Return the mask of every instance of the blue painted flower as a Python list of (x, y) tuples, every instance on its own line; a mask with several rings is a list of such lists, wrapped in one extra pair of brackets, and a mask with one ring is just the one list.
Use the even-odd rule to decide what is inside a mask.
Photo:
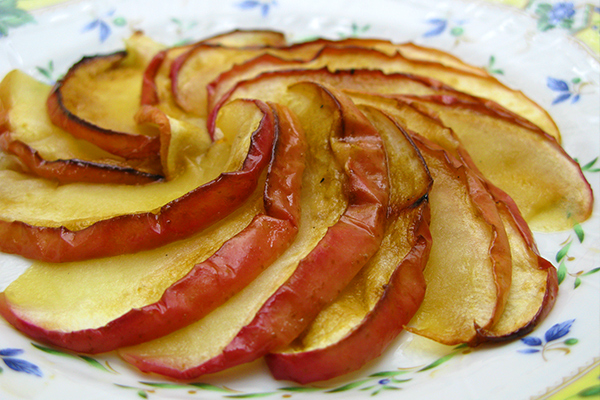
[(245, 10), (255, 9), (259, 9), (263, 17), (267, 17), (273, 5), (274, 7), (278, 3), (274, 0), (263, 1), (259, 0), (245, 0), (235, 4), (238, 8)]
[(452, 37), (458, 38), (463, 35), (464, 31), (463, 24), (467, 21), (461, 20), (452, 21), (448, 19), (438, 18), (431, 18), (426, 21), (428, 24), (432, 25), (432, 29), (426, 31), (423, 35), (423, 37), (431, 37), (438, 36), (442, 34), (447, 31)]
[(539, 353), (540, 351), (545, 359), (545, 352), (555, 350), (563, 351), (566, 355), (571, 351), (565, 347), (557, 347), (552, 345), (565, 345), (570, 346), (575, 344), (579, 341), (573, 338), (565, 340), (561, 342), (556, 341), (566, 336), (569, 332), (575, 320), (571, 319), (554, 325), (545, 332), (543, 339), (535, 336), (528, 336), (521, 339), (522, 343), (528, 346), (527, 348), (519, 349), (518, 352), (526, 354)]
[(553, 100), (552, 105), (556, 104), (561, 103), (567, 100), (571, 99), (571, 103), (575, 103), (579, 101), (581, 96), (581, 88), (587, 83), (582, 83), (581, 78), (575, 78), (571, 80), (570, 85), (567, 81), (551, 77), (547, 77), (547, 87), (553, 91), (558, 93), (558, 96)]
[[(100, 41), (103, 42), (109, 37), (112, 32), (111, 25), (105, 20), (115, 15), (115, 9), (108, 11), (102, 18), (97, 18), (92, 21), (83, 27), (82, 32), (86, 32), (98, 29)], [(126, 20), (122, 17), (116, 17), (111, 20), (112, 24), (120, 27), (126, 25)]]
[(544, 3), (538, 4), (535, 13), (539, 16), (538, 27), (541, 31), (546, 31), (559, 26), (564, 28), (569, 29), (573, 26), (575, 20), (574, 19), (576, 12), (573, 2), (559, 2), (554, 4)]
[(423, 34), (424, 37), (428, 37), (437, 36), (443, 33), (448, 25), (448, 21), (445, 19), (433, 18), (435, 19), (430, 19), (426, 22), (434, 26), (433, 27), (433, 28)]
[(43, 373), (39, 367), (32, 363), (17, 357), (25, 352), (21, 349), (11, 348), (6, 348), (4, 349), (0, 349), (0, 356), (5, 365), (9, 368), (15, 371), (29, 374), (41, 377)]
[(555, 26), (559, 25), (562, 21), (570, 19), (575, 15), (575, 11), (574, 6), (572, 2), (562, 2), (560, 3), (556, 3), (552, 8), (548, 14), (549, 23)]

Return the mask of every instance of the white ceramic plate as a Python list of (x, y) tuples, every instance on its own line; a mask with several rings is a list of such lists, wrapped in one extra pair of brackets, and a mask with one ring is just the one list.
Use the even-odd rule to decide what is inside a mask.
[[(571, 13), (567, 3), (550, 10), (533, 1), (525, 13), (483, 2), (423, 0), (394, 1), (386, 0), (352, 1), (243, 0), (205, 1), (113, 0), (109, 1), (74, 1), (32, 13), (16, 12), (11, 24), (0, 22), (0, 76), (17, 67), (48, 83), (55, 80), (83, 55), (111, 52), (122, 47), (122, 39), (139, 29), (167, 45), (239, 28), (272, 28), (286, 32), (293, 42), (319, 36), (338, 38), (352, 35), (388, 38), (398, 42), (410, 41), (447, 50), (475, 65), (485, 66), (503, 82), (520, 89), (550, 111), (561, 129), (566, 150), (584, 166), (595, 193), (599, 193), (600, 161), (593, 163), (600, 155), (600, 67), (597, 59), (568, 37), (566, 26), (575, 29), (590, 7), (576, 7)], [(523, 341), (474, 349), (439, 346), (404, 332), (381, 358), (357, 372), (337, 380), (306, 387), (274, 381), (261, 361), (184, 385), (137, 373), (112, 354), (86, 357), (59, 352), (33, 343), (0, 320), (0, 399), (30, 398), (35, 399), (208, 399), (264, 397), (307, 399), (350, 399), (374, 396), (381, 399), (518, 399), (543, 398), (565, 382), (600, 362), (600, 273), (594, 273), (600, 264), (600, 220), (597, 201), (593, 218), (572, 231), (536, 236), (542, 254), (556, 265), (564, 275), (557, 304), (547, 319)], [(29, 263), (17, 257), (0, 254), (0, 291), (17, 276)]]

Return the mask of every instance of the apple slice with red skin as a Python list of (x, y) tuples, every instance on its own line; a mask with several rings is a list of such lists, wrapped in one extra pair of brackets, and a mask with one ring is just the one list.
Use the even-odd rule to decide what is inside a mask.
[(78, 138), (86, 140), (111, 153), (126, 158), (143, 158), (156, 157), (159, 149), (159, 140), (155, 131), (135, 123), (134, 117), (139, 105), (142, 77), (147, 65), (155, 54), (165, 47), (152, 41), (141, 33), (137, 33), (128, 38), (126, 50), (106, 55), (84, 57), (70, 68), (62, 79), (57, 82), (47, 99), (47, 111), (52, 123)]
[(162, 176), (143, 172), (134, 168), (108, 164), (103, 164), (73, 159), (48, 161), (43, 158), (40, 153), (21, 141), (13, 140), (9, 132), (0, 133), (0, 148), (7, 153), (14, 155), (27, 167), (27, 171), (43, 178), (56, 180), (61, 183), (80, 182), (103, 183), (133, 185), (146, 184), (163, 180)]
[(137, 161), (125, 160), (104, 151), (91, 144), (74, 138), (51, 123), (46, 113), (45, 102), (51, 87), (17, 70), (12, 70), (0, 83), (0, 120), (0, 148), (9, 154), (16, 156), (26, 167), (27, 172), (42, 177), (55, 180), (61, 183), (76, 182), (127, 184), (143, 184), (162, 180), (160, 168), (147, 161)]
[[(253, 280), (289, 246), (295, 236), (300, 215), (299, 201), (300, 189), (304, 167), (305, 139), (303, 133), (293, 115), (282, 106), (274, 106), (278, 126), (277, 139), (264, 190), (264, 212), (256, 215), (247, 227), (223, 244), (212, 256), (197, 264), (183, 277), (166, 289), (158, 302), (135, 308), (99, 327), (71, 331), (57, 325), (51, 330), (36, 322), (40, 320), (39, 314), (44, 312), (44, 304), (34, 307), (31, 300), (9, 288), (0, 295), (0, 313), (16, 328), (36, 340), (78, 352), (89, 353), (105, 352), (124, 346), (130, 346), (165, 335), (198, 320), (223, 303)], [(65, 267), (82, 276), (75, 279), (85, 286), (89, 269)], [(65, 290), (60, 297), (64, 299), (64, 310), (58, 311), (53, 307), (51, 312), (69, 314), (69, 291)], [(44, 283), (36, 281), (34, 277), (27, 280), (26, 284), (42, 291)], [(15, 301), (15, 297), (24, 301)], [(108, 275), (103, 279), (110, 280)], [(203, 237), (197, 240), (207, 240)]]
[(590, 217), (593, 207), (593, 193), (579, 166), (552, 137), (517, 118), (484, 104), (477, 104), (447, 95), (443, 96), (406, 96), (405, 99), (440, 121), (454, 131), (482, 174), (491, 182), (504, 191), (515, 201), (524, 217), (534, 231), (557, 231), (571, 228), (576, 223), (581, 223)]
[(262, 102), (255, 103), (263, 114), (260, 124), (251, 137), (251, 143), (242, 166), (236, 171), (223, 173), (213, 180), (194, 189), (178, 198), (163, 205), (157, 210), (123, 215), (100, 220), (82, 229), (74, 230), (63, 226), (55, 227), (31, 225), (22, 221), (5, 219), (0, 222), (0, 251), (19, 254), (25, 257), (40, 260), (54, 262), (72, 261), (130, 253), (153, 248), (187, 237), (209, 226), (237, 209), (252, 193), (271, 157), (274, 135), (274, 116), (270, 108)]
[(492, 327), (501, 317), (507, 300), (512, 274), (511, 254), (508, 238), (494, 200), (478, 175), (437, 145), (416, 134), (413, 138), (425, 160), (434, 179), (430, 200), (432, 214), (430, 227), (433, 239), (433, 244), (425, 272), (428, 291), (418, 311), (408, 326), (408, 330), (444, 344), (477, 343), (477, 329)]
[[(435, 94), (444, 93), (462, 96), (455, 90), (437, 81), (408, 74), (385, 74), (377, 70), (361, 69), (337, 70), (333, 72), (327, 68), (309, 69), (280, 69), (274, 66), (273, 71), (264, 72), (250, 79), (238, 82), (216, 102), (212, 106), (208, 117), (207, 124), (210, 133), (214, 134), (214, 126), (215, 116), (223, 105), (236, 98), (269, 98), (270, 93), (278, 93), (282, 88), (295, 82), (304, 80), (326, 83), (341, 89), (389, 94)], [(263, 66), (277, 65), (286, 67), (288, 63), (282, 64), (272, 58), (265, 57), (257, 60), (258, 64), (249, 65), (253, 71), (252, 65), (258, 65), (258, 70), (263, 70)], [(328, 49), (319, 54), (325, 59), (336, 59), (339, 49)], [(241, 69), (235, 69), (243, 76), (246, 72)], [(214, 88), (220, 92), (221, 88)], [(229, 81), (225, 86), (233, 82)], [(466, 96), (471, 100), (471, 96)]]
[(497, 204), (510, 242), (513, 266), (511, 284), (505, 308), (502, 315), (492, 327), (478, 329), (478, 342), (498, 342), (507, 341), (527, 335), (545, 318), (552, 309), (555, 303), (558, 291), (558, 281), (556, 268), (547, 260), (540, 256), (532, 234), (519, 212), (517, 206), (508, 195), (497, 188), (490, 185), (491, 192), (497, 200)]
[(434, 79), (443, 83), (463, 93), (497, 103), (514, 113), (530, 121), (560, 141), (560, 133), (550, 115), (544, 109), (520, 92), (507, 87), (493, 77), (475, 74), (443, 65), (435, 62), (411, 60), (404, 57), (398, 53), (391, 55), (369, 48), (357, 47), (340, 47), (330, 46), (321, 50), (338, 54), (334, 57), (316, 57), (305, 62), (301, 68), (306, 69), (315, 69), (326, 67), (332, 70), (343, 69), (377, 69), (387, 74), (398, 73), (407, 73)]
[(323, 309), (307, 329), (287, 347), (268, 354), (265, 359), (275, 379), (290, 380), (303, 384), (333, 378), (361, 368), (365, 363), (379, 356), (410, 320), (419, 307), (425, 294), (425, 284), (423, 273), (431, 245), (431, 235), (429, 231), (429, 206), (427, 197), (432, 181), (420, 154), (404, 131), (387, 116), (375, 109), (360, 108), (378, 130), (385, 142), (390, 174), (390, 199), (387, 225), (381, 247), (369, 262), (332, 303)]
[(434, 118), (422, 107), (415, 108), (416, 104), (397, 97), (384, 97), (370, 94), (350, 92), (352, 99), (358, 104), (366, 104), (385, 110), (392, 115), (395, 120), (410, 131), (419, 132), (430, 140), (441, 146), (452, 155), (466, 164), (475, 173), (479, 175), (482, 182), (493, 197), (507, 234), (511, 249), (512, 269), (511, 285), (504, 311), (494, 326), (486, 329), (478, 329), (477, 336), (471, 343), (475, 344), (488, 341), (500, 341), (513, 339), (527, 334), (545, 318), (555, 303), (558, 287), (556, 270), (549, 261), (540, 256), (531, 231), (513, 199), (507, 194), (487, 180), (478, 168), (454, 131), (442, 124), (438, 118)]
[[(318, 228), (314, 216), (305, 217), (304, 211), (297, 243), (303, 245), (306, 233), (325, 228), (310, 248), (298, 249), (293, 246), (272, 266), (264, 272), (253, 284), (202, 320), (170, 335), (135, 347), (122, 349), (118, 352), (123, 358), (145, 372), (153, 372), (180, 379), (190, 379), (252, 361), (275, 349), (290, 343), (300, 333), (325, 305), (331, 302), (376, 252), (382, 240), (388, 199), (388, 181), (386, 159), (382, 140), (375, 129), (347, 98), (340, 95), (333, 89), (307, 83), (296, 86), (289, 97), (279, 98), (282, 103), (290, 102), (289, 107), (297, 113), (309, 139), (309, 153), (316, 151), (313, 145), (332, 152), (346, 176), (344, 186), (347, 199), (345, 210), (333, 225)], [(319, 169), (307, 169), (311, 184), (317, 188), (304, 187), (302, 191), (316, 189), (330, 191), (327, 177), (319, 178), (333, 167), (330, 163), (316, 166), (327, 160), (313, 156), (307, 159), (308, 165)], [(291, 263), (291, 271), (276, 279), (276, 265)], [(331, 219), (332, 207), (320, 205), (318, 214)], [(319, 129), (319, 136), (312, 129)]]
[[(56, 84), (47, 101), (48, 113), (53, 123), (79, 138), (87, 140), (113, 154), (128, 158), (145, 158), (157, 156), (160, 147), (158, 136), (144, 125), (136, 124), (134, 117), (139, 104), (155, 104), (157, 99), (154, 82), (160, 66), (165, 63), (169, 54), (184, 51), (187, 47), (164, 50), (162, 45), (147, 46), (148, 38), (140, 33), (136, 33), (128, 40), (130, 48), (123, 52), (101, 56), (86, 57), (71, 67), (63, 79)], [(252, 32), (235, 31), (205, 39), (203, 43), (223, 43), (234, 44), (263, 43), (274, 44), (281, 43), (283, 39), (280, 33), (269, 31), (256, 31)], [(145, 52), (142, 57), (135, 53), (140, 51)]]

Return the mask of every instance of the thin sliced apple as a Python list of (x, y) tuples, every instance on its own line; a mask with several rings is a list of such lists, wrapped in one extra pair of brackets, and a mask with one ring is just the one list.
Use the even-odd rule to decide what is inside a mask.
[(289, 343), (300, 333), (325, 305), (331, 302), (373, 255), (381, 243), (385, 224), (385, 216), (388, 200), (388, 183), (386, 159), (382, 140), (375, 129), (347, 98), (338, 94), (331, 88), (325, 89), (314, 84), (297, 85), (289, 96), (284, 94), (279, 100), (287, 103), (298, 116), (306, 131), (309, 147), (302, 199), (302, 216), (298, 237), (290, 249), (243, 291), (200, 321), (172, 334), (136, 347), (120, 349), (120, 355), (143, 371), (154, 372), (177, 378), (188, 379), (255, 360), (270, 351)]
[[(189, 51), (179, 56), (173, 63), (170, 73), (173, 95), (177, 104), (187, 112), (192, 112), (202, 117), (206, 116), (206, 108), (211, 109), (211, 98), (220, 98), (218, 93), (211, 94), (211, 89), (206, 86), (221, 73), (236, 76), (237, 81), (241, 80), (239, 68), (236, 72), (231, 71), (233, 66), (258, 57), (272, 56), (282, 60), (286, 60), (297, 68), (306, 68), (305, 66), (299, 67), (298, 63), (309, 61), (314, 58), (320, 58), (319, 53), (327, 48), (335, 48), (351, 52), (358, 47), (386, 51), (393, 54), (397, 52), (406, 53), (419, 60), (440, 60), (447, 64), (469, 70), (473, 69), (447, 53), (410, 44), (403, 44), (397, 45), (384, 40), (352, 38), (338, 41), (321, 39), (284, 46), (252, 47), (235, 49), (203, 45), (198, 45)], [(227, 88), (221, 88), (221, 94), (233, 85), (229, 84)], [(278, 65), (277, 69), (281, 69), (284, 65)], [(247, 67), (241, 68), (248, 71)]]
[(183, 114), (177, 105), (171, 91), (172, 66), (176, 59), (179, 65), (183, 60), (178, 58), (198, 47), (208, 46), (226, 48), (246, 48), (272, 46), (285, 46), (285, 35), (279, 32), (270, 30), (234, 30), (207, 38), (200, 41), (179, 46), (175, 46), (161, 51), (150, 61), (143, 75), (140, 105), (162, 105), (162, 109), (170, 116), (181, 118)]
[(504, 225), (509, 239), (513, 264), (511, 284), (504, 312), (493, 327), (478, 330), (479, 340), (491, 342), (505, 341), (523, 336), (531, 332), (548, 314), (555, 304), (558, 288), (557, 272), (553, 265), (538, 254), (533, 237), (526, 224), (519, 223), (520, 219), (516, 205), (507, 199), (507, 195), (493, 187), (492, 192), (496, 198), (502, 200), (497, 202)]
[(0, 226), (0, 245), (3, 252), (20, 254), (28, 258), (56, 262), (80, 260), (135, 252), (148, 249), (187, 237), (209, 226), (234, 211), (251, 195), (271, 157), (274, 134), (274, 119), (272, 111), (264, 104), (259, 102), (252, 106), (241, 106), (245, 102), (240, 102), (222, 115), (221, 129), (229, 139), (216, 142), (203, 157), (186, 159), (187, 169), (177, 179), (155, 185), (134, 186), (98, 185), (76, 183), (59, 186), (48, 181), (24, 176), (14, 171), (0, 171), (0, 200), (3, 205)]
[(429, 197), (431, 206), (431, 229), (433, 244), (425, 271), (427, 293), (419, 310), (406, 328), (410, 331), (448, 345), (476, 342), (478, 329), (492, 327), (501, 318), (507, 299), (512, 271), (511, 255), (508, 239), (494, 200), (478, 176), (439, 147), (419, 136), (414, 136), (415, 141), (423, 156), (435, 181)]
[[(157, 338), (183, 327), (203, 317), (251, 282), (289, 246), (297, 232), (300, 213), (299, 205), (300, 187), (304, 166), (305, 138), (295, 119), (290, 112), (277, 106), (278, 138), (264, 188), (264, 211), (254, 214), (259, 210), (261, 187), (257, 188), (254, 196), (231, 215), (204, 234), (197, 235), (183, 242), (131, 256), (65, 264), (59, 268), (51, 264), (37, 263), (8, 287), (0, 297), (0, 311), (6, 320), (22, 332), (40, 341), (79, 352), (90, 353), (103, 352)], [(216, 247), (220, 247), (213, 255), (209, 253)], [(161, 299), (152, 302), (158, 294)]]
[(480, 329), (476, 338), (472, 343), (507, 340), (527, 334), (544, 318), (553, 307), (558, 288), (555, 268), (546, 260), (539, 255), (532, 233), (513, 199), (486, 179), (453, 131), (440, 123), (439, 119), (432, 118), (420, 107), (421, 111), (408, 102), (395, 98), (352, 92), (352, 99), (359, 104), (369, 104), (385, 110), (404, 126), (414, 132), (419, 132), (430, 140), (441, 146), (448, 152), (468, 165), (472, 171), (478, 175), (493, 197), (507, 234), (511, 250), (512, 268), (511, 284), (504, 311), (494, 326), (486, 329)]
[(159, 141), (156, 131), (136, 123), (134, 118), (139, 106), (143, 74), (152, 57), (164, 47), (158, 43), (151, 47), (145, 43), (151, 40), (142, 34), (135, 34), (126, 42), (127, 50), (109, 55), (85, 57), (71, 67), (67, 73), (54, 87), (47, 99), (47, 109), (51, 122), (78, 138), (86, 140), (113, 154), (128, 158), (147, 158), (158, 155)]
[(275, 379), (293, 380), (302, 384), (332, 378), (359, 369), (367, 362), (379, 356), (410, 320), (419, 307), (425, 294), (425, 284), (423, 272), (431, 245), (431, 236), (429, 230), (429, 205), (426, 196), (431, 186), (432, 181), (420, 154), (406, 134), (386, 116), (375, 109), (360, 108), (378, 130), (385, 142), (390, 174), (390, 199), (387, 225), (381, 247), (369, 262), (331, 304), (324, 308), (306, 330), (287, 347), (268, 354), (265, 359)]
[(234, 30), (214, 35), (208, 38), (202, 39), (202, 43), (217, 44), (222, 46), (231, 47), (267, 46), (276, 47), (284, 46), (287, 44), (285, 34), (279, 31), (264, 29), (251, 29), (247, 30), (243, 29), (236, 29)]
[(477, 167), (488, 180), (508, 194), (516, 203), (524, 217), (534, 231), (555, 231), (569, 229), (575, 224), (583, 222), (590, 217), (593, 207), (593, 193), (579, 166), (553, 138), (538, 129), (534, 129), (509, 115), (503, 114), (496, 109), (468, 102), (449, 96), (429, 96), (425, 97), (410, 97), (410, 101), (441, 121), (445, 125), (453, 129)]
[(0, 85), (0, 111), (4, 116), (5, 121), (0, 128), (0, 148), (6, 152), (17, 156), (30, 172), (38, 176), (56, 180), (61, 183), (79, 182), (129, 184), (142, 184), (162, 180), (160, 165), (153, 165), (151, 161), (132, 161), (115, 156), (89, 143), (75, 138), (51, 123), (46, 112), (45, 101), (51, 89), (49, 85), (40, 82), (20, 71), (14, 70), (5, 76)]
[(551, 117), (544, 109), (520, 92), (507, 87), (493, 77), (480, 75), (453, 68), (434, 62), (411, 60), (404, 57), (400, 54), (389, 55), (373, 49), (358, 47), (332, 47), (325, 47), (312, 59), (302, 64), (302, 69), (316, 69), (326, 67), (331, 70), (348, 69), (376, 69), (388, 74), (397, 73), (406, 73), (436, 80), (443, 83), (456, 90), (487, 101), (497, 103), (505, 108), (538, 126), (546, 132), (560, 141), (560, 133)]
[[(245, 98), (249, 97), (268, 98), (272, 97), (271, 93), (277, 94), (283, 87), (302, 80), (326, 83), (341, 89), (374, 93), (390, 94), (444, 94), (462, 96), (459, 92), (437, 81), (408, 74), (385, 74), (378, 70), (362, 69), (337, 70), (333, 71), (325, 67), (316, 69), (286, 69), (290, 65), (298, 66), (298, 63), (282, 61), (268, 56), (264, 56), (236, 69), (234, 79), (228, 79), (232, 76), (225, 77), (224, 86), (218, 85), (213, 87), (216, 96), (235, 80), (268, 69), (268, 72), (264, 72), (250, 79), (239, 81), (215, 103), (211, 103), (212, 108), (208, 117), (207, 124), (210, 132), (214, 132), (214, 118), (220, 107), (228, 102), (237, 98)], [(320, 54), (325, 58), (337, 59), (335, 53), (331, 54), (329, 48)], [(474, 99), (470, 96), (466, 95), (470, 99)]]

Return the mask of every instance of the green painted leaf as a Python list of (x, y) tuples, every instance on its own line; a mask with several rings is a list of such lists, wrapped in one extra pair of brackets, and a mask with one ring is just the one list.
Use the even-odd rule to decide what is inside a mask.
[(556, 256), (556, 261), (559, 262), (567, 255), (572, 243), (572, 241), (570, 241), (562, 247), (559, 251)]
[(214, 385), (200, 382), (196, 382), (198, 383), (191, 383), (190, 386), (201, 389), (205, 390), (218, 392), (225, 393), (229, 393), (233, 392), (233, 390)]
[(140, 383), (149, 386), (157, 388), (170, 389), (182, 389), (189, 388), (189, 385), (172, 383), (151, 382), (144, 381), (140, 381)]
[(126, 26), (127, 22), (125, 18), (123, 17), (117, 17), (112, 20), (114, 21), (112, 21), (115, 26), (122, 27)]
[(574, 284), (574, 289), (578, 288), (580, 286), (582, 282), (580, 278), (581, 277), (576, 277)]
[(600, 267), (597, 267), (581, 275), (584, 276), (590, 275), (599, 271), (600, 271)]
[(563, 342), (567, 345), (571, 346), (576, 344), (580, 341), (578, 339), (574, 338), (570, 338), (566, 340)]
[(412, 380), (412, 378), (406, 379), (394, 379), (396, 378), (392, 379), (392, 382), (397, 383), (404, 383), (408, 382)]
[(561, 261), (557, 272), (558, 282), (559, 285), (563, 282), (567, 274), (567, 269), (564, 261)]
[(578, 393), (579, 398), (580, 397), (590, 397), (599, 396), (600, 394), (600, 385), (597, 385), (584, 389)]
[(458, 352), (453, 352), (441, 358), (440, 358), (417, 371), (417, 372), (421, 372), (433, 369), (446, 362), (453, 358), (457, 353)]
[(146, 399), (148, 398), (148, 396), (146, 392), (142, 390), (138, 390), (138, 392), (137, 393), (139, 397)]
[(399, 375), (408, 373), (410, 371), (384, 371), (380, 372), (369, 375), (369, 377), (387, 377)]
[(265, 392), (263, 393), (257, 393), (241, 394), (227, 395), (224, 397), (231, 398), (259, 398), (266, 397), (274, 395), (279, 394), (278, 392)]
[(583, 243), (585, 236), (583, 229), (579, 223), (576, 223), (573, 229), (574, 229), (580, 243)]
[(61, 350), (44, 346), (35, 343), (31, 343), (34, 347), (40, 350), (49, 354), (68, 357), (73, 358), (80, 358), (77, 355)]
[(278, 390), (282, 391), (295, 392), (299, 392), (303, 393), (308, 392), (316, 392), (324, 390), (321, 388), (312, 387), (296, 386), (292, 386), (294, 387), (289, 387), (279, 388)]
[(464, 33), (464, 29), (461, 27), (455, 27), (450, 30), (451, 35), (456, 37), (460, 36)]
[(598, 157), (596, 157), (596, 158), (586, 164), (582, 166), (581, 167), (582, 171), (595, 172), (596, 172), (600, 171), (600, 169), (592, 169), (592, 168), (598, 160)]
[(401, 390), (401, 388), (393, 386), (386, 385), (381, 388), (384, 390)]
[(332, 393), (341, 392), (353, 389), (363, 385), (364, 384), (370, 381), (371, 380), (366, 379), (350, 383), (327, 391), (327, 393)]
[(107, 368), (102, 364), (95, 359), (91, 357), (83, 355), (81, 355), (77, 357), (83, 360), (93, 367), (102, 370), (106, 372), (112, 372), (111, 370)]

